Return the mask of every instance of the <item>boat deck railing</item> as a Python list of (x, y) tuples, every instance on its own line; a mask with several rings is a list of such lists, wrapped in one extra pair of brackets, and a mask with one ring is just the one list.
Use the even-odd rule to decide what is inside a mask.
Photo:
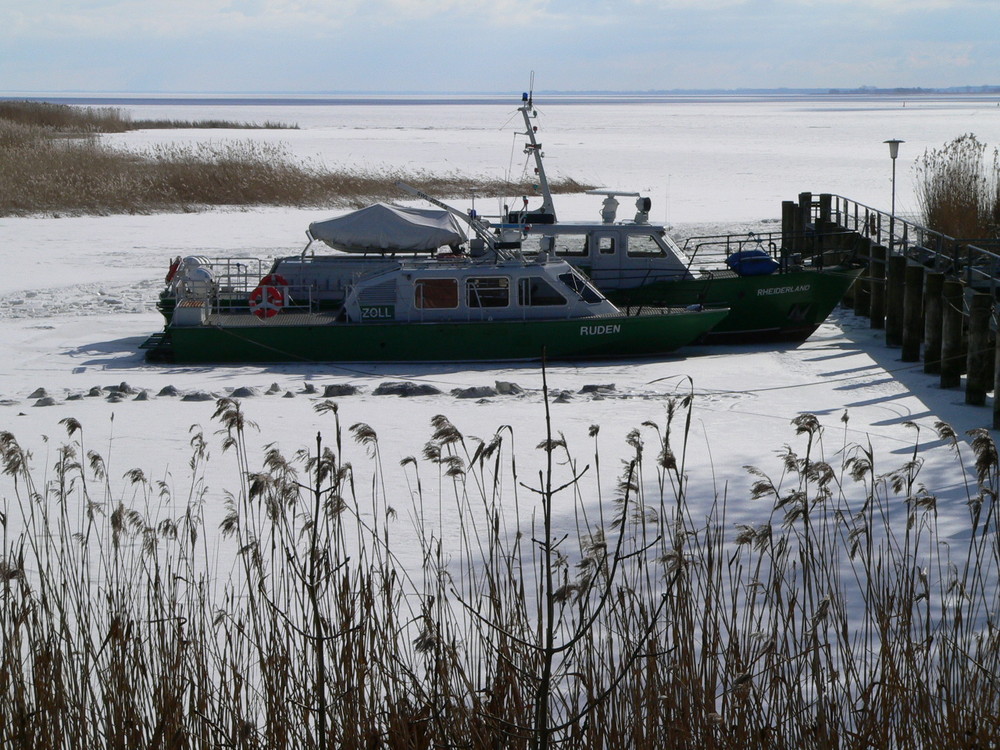
[[(210, 309), (213, 313), (228, 314), (245, 313), (249, 306), (249, 298), (256, 285), (246, 289), (220, 286), (209, 299)], [(281, 311), (309, 313), (318, 311), (320, 306), (312, 287), (303, 285), (274, 286), (282, 293)]]
[[(789, 233), (777, 229), (772, 232), (749, 232), (742, 234), (728, 234), (693, 236), (684, 239), (681, 249), (689, 260), (689, 272), (704, 272), (724, 266), (727, 259), (735, 253), (757, 250), (765, 253), (779, 264), (779, 270), (783, 271), (798, 267), (803, 261), (803, 249), (808, 248), (815, 264), (821, 265), (823, 261), (822, 246), (816, 247), (816, 235), (812, 232)], [(824, 239), (828, 245), (834, 243), (838, 234), (846, 236), (852, 233), (845, 231), (824, 234)]]
[(214, 258), (208, 259), (208, 265), (220, 290), (232, 293), (244, 293), (249, 294), (266, 274), (270, 263), (260, 258), (238, 257), (232, 258)]
[[(269, 272), (271, 262), (258, 258), (240, 257), (208, 259), (206, 264), (212, 273), (214, 281), (208, 298), (210, 309), (214, 314), (222, 314), (243, 313), (247, 310), (250, 296)], [(315, 297), (315, 290), (305, 285), (275, 285), (282, 291), (283, 299), (282, 310), (309, 312), (318, 310), (318, 302)]]

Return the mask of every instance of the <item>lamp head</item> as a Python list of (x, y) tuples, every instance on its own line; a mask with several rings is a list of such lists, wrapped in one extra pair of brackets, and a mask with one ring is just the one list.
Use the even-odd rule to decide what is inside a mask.
[(890, 158), (894, 160), (898, 157), (899, 144), (906, 142), (898, 139), (891, 139), (883, 142), (889, 145)]

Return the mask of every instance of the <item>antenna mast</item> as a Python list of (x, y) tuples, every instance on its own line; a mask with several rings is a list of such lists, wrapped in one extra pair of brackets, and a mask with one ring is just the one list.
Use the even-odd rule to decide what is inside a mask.
[(522, 94), (522, 105), (519, 109), (523, 118), (529, 143), (525, 144), (525, 153), (533, 156), (535, 163), (535, 171), (538, 178), (538, 187), (544, 202), (538, 212), (551, 215), (553, 223), (556, 220), (554, 206), (542, 159), (541, 145), (536, 139), (537, 127), (532, 124), (531, 120), (538, 117), (533, 107), (533, 93), (534, 71), (531, 74), (529, 91)]

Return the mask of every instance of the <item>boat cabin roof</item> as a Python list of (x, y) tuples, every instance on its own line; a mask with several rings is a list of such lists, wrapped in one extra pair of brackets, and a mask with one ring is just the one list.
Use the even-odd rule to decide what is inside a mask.
[(381, 308), (381, 315), (396, 320), (426, 319), (441, 320), (458, 320), (473, 316), (487, 316), (499, 319), (589, 317), (619, 312), (578, 270), (565, 261), (543, 258), (533, 262), (511, 260), (494, 263), (482, 263), (455, 261), (404, 263), (369, 274), (357, 282), (345, 301), (345, 308), (350, 318), (361, 320), (371, 317), (370, 309)]

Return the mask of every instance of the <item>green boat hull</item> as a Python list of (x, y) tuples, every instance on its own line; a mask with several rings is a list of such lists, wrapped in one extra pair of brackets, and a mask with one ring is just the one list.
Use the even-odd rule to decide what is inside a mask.
[(762, 341), (799, 341), (808, 338), (829, 315), (844, 296), (861, 272), (862, 268), (843, 266), (821, 270), (792, 271), (764, 276), (720, 276), (708, 279), (652, 282), (641, 287), (613, 291), (605, 290), (609, 299), (621, 308), (636, 308), (644, 305), (677, 306), (703, 305), (707, 308), (729, 307), (730, 312), (705, 338), (706, 343), (720, 343)]
[(170, 360), (178, 363), (343, 362), (414, 362), (515, 361), (580, 359), (635, 358), (666, 354), (699, 339), (726, 316), (726, 310), (683, 311), (652, 310), (640, 315), (558, 320), (409, 323), (354, 323), (323, 321), (323, 315), (280, 315), (262, 322), (250, 315), (231, 315), (196, 326), (167, 326), (163, 344), (147, 356), (155, 360)]

